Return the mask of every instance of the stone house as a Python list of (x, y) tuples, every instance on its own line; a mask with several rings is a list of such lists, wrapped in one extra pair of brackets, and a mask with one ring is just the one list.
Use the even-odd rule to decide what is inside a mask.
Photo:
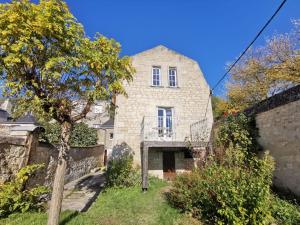
[[(115, 113), (113, 147), (112, 154), (119, 154), (126, 149), (134, 154), (134, 161), (136, 165), (142, 165), (143, 177), (143, 182), (146, 182), (148, 172), (160, 178), (169, 179), (177, 173), (191, 169), (194, 164), (194, 159), (187, 148), (186, 139), (191, 139), (191, 134), (202, 132), (204, 127), (206, 133), (210, 134), (211, 127), (213, 122), (212, 108), (209, 96), (210, 94), (210, 89), (197, 62), (185, 56), (160, 45), (132, 56), (132, 63), (136, 70), (136, 73), (132, 82), (124, 84), (128, 97), (120, 95), (116, 97), (116, 109)], [(209, 134), (201, 141), (208, 142)], [(144, 188), (147, 188), (145, 183)]]

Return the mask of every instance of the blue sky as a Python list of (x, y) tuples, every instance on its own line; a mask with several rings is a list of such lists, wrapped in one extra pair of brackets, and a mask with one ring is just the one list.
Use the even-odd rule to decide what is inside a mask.
[[(109, 37), (113, 38), (120, 42), (123, 50), (122, 54), (131, 55), (155, 46), (161, 44), (190, 57), (198, 61), (209, 84), (213, 86), (224, 73), (226, 63), (232, 61), (238, 56), (280, 4), (282, 0), (225, 0), (114, 0), (66, 0), (72, 12), (83, 25), (87, 34), (92, 37), (97, 32)], [(300, 0), (288, 0), (284, 7), (255, 45), (259, 45), (263, 43), (265, 38), (277, 32), (278, 33), (288, 32), (291, 28), (291, 19), (300, 18)], [(222, 87), (216, 90), (216, 94), (222, 94)], [(9, 1), (0, 0), (0, 2), (7, 2)]]

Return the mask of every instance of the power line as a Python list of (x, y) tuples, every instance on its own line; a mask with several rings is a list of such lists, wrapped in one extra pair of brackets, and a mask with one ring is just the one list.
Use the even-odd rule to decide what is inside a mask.
[(232, 69), (239, 61), (245, 54), (249, 49), (262, 33), (271, 22), (281, 9), (287, 1), (288, 0), (283, 0), (282, 2), (277, 9), (265, 24), (260, 30), (255, 37), (250, 43), (247, 47), (237, 59), (229, 68), (225, 73), (215, 85), (212, 89), (212, 91), (222, 82)]

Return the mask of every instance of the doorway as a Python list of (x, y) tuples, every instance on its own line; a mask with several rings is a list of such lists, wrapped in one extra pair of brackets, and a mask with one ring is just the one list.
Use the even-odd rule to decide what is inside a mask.
[(165, 180), (172, 180), (174, 179), (176, 175), (175, 164), (175, 156), (174, 152), (170, 151), (165, 151), (167, 152), (163, 152), (163, 176)]
[(158, 110), (158, 118), (157, 116), (158, 120), (158, 136), (161, 137), (171, 137), (172, 135), (173, 127), (172, 122), (173, 124), (172, 113), (172, 108), (163, 108), (159, 107)]

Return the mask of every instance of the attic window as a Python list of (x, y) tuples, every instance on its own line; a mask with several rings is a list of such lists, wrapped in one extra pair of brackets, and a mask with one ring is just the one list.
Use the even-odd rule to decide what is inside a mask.
[(155, 86), (160, 86), (161, 84), (161, 71), (160, 67), (154, 66), (156, 67), (152, 67), (152, 85)]
[(175, 67), (170, 67), (169, 70), (169, 86), (172, 87), (177, 87), (177, 71)]

